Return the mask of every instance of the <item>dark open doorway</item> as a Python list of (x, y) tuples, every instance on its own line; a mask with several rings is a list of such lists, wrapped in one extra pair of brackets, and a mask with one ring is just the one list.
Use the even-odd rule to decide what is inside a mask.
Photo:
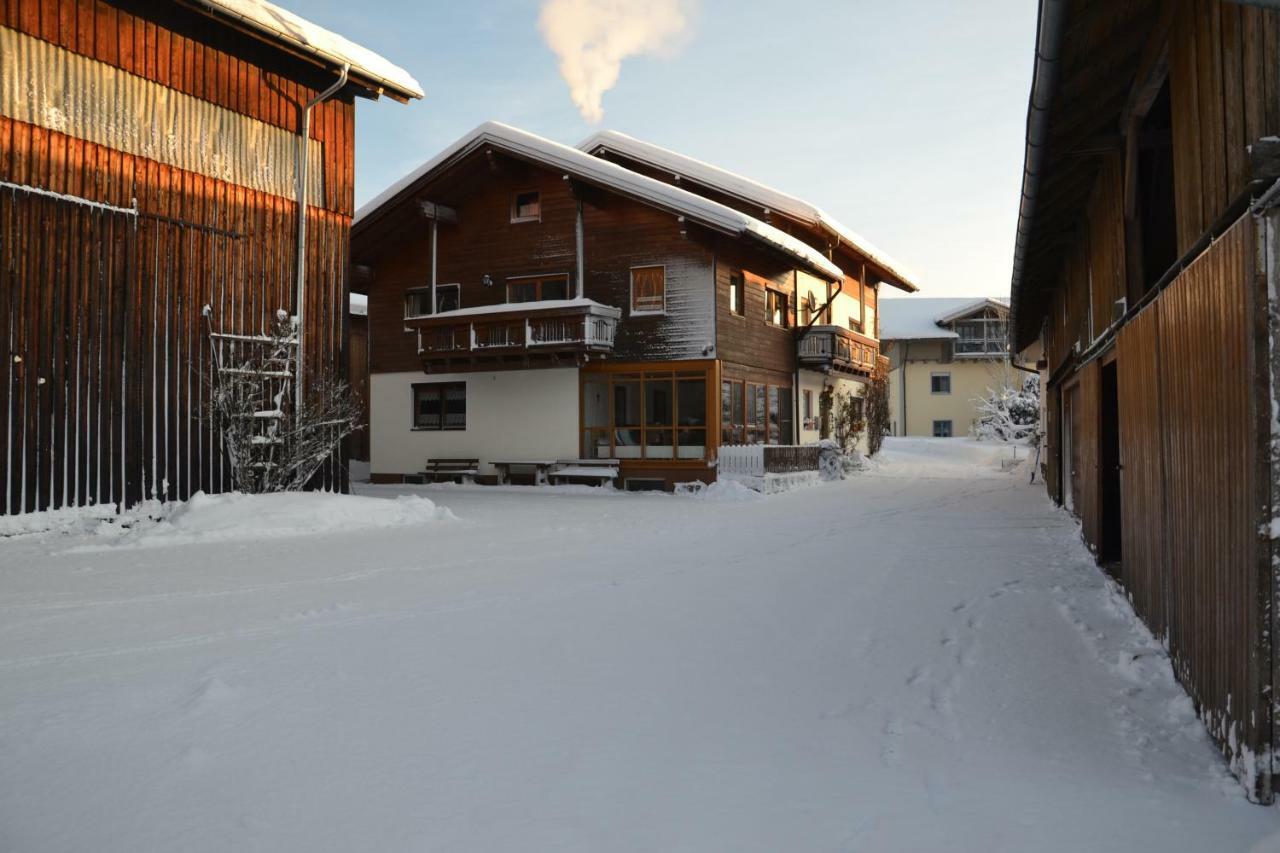
[(1099, 561), (1110, 573), (1119, 576), (1122, 556), (1121, 491), (1121, 471), (1117, 371), (1115, 360), (1101, 366), (1101, 392), (1100, 409), (1099, 464), (1101, 479), (1101, 533), (1099, 547)]

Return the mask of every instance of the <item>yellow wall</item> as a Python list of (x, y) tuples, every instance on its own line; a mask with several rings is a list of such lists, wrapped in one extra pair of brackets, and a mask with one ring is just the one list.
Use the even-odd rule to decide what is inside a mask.
[[(933, 436), (933, 420), (952, 420), (953, 437), (968, 436), (976, 416), (976, 399), (986, 395), (987, 391), (1010, 381), (1012, 370), (1004, 361), (954, 359), (949, 364), (934, 359), (918, 360), (917, 348), (928, 349), (928, 343), (912, 341), (910, 351), (911, 361), (891, 371), (889, 385), (890, 412), (894, 435)], [(951, 375), (951, 394), (933, 394), (931, 390), (931, 376), (937, 373), (946, 373)], [(906, 432), (903, 431), (904, 371), (905, 375)]]
[[(853, 396), (866, 397), (866, 383), (836, 375), (825, 375), (819, 372), (802, 369), (799, 373), (800, 382), (797, 397), (801, 408), (800, 415), (798, 437), (800, 444), (811, 444), (820, 440), (820, 396), (825, 385), (832, 385), (835, 389), (835, 394), (847, 393)], [(812, 393), (814, 428), (809, 430), (804, 427), (803, 402), (803, 393), (806, 389)], [(858, 449), (865, 455), (868, 451), (867, 437), (865, 430), (858, 443)]]

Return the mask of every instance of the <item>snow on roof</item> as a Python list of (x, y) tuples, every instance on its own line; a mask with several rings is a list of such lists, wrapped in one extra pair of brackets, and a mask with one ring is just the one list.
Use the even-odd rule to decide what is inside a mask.
[(917, 290), (915, 274), (880, 250), (863, 237), (845, 226), (817, 207), (805, 201), (719, 167), (613, 130), (605, 130), (594, 134), (579, 144), (578, 149), (591, 153), (601, 150), (612, 151), (687, 178), (825, 230), (847, 243), (898, 278), (911, 290)]
[(587, 298), (573, 298), (558, 300), (543, 300), (532, 302), (502, 303), (443, 311), (410, 319), (469, 317), (514, 312), (533, 313), (583, 307), (592, 309), (592, 313), (618, 318), (621, 314), (621, 309), (603, 304)]
[(926, 339), (952, 339), (958, 337), (956, 333), (940, 324), (952, 321), (971, 313), (988, 304), (1008, 309), (1007, 298), (985, 297), (924, 298), (915, 297), (883, 298), (879, 303), (879, 317), (882, 340)]
[(429, 174), (486, 144), (598, 184), (656, 207), (668, 209), (725, 232), (753, 238), (789, 255), (811, 268), (837, 280), (844, 279), (843, 271), (823, 254), (807, 244), (753, 217), (698, 195), (637, 173), (574, 148), (502, 123), (490, 121), (481, 125), (393, 184), (357, 211), (353, 225), (371, 217)]
[(424, 94), (419, 84), (409, 73), (375, 53), (265, 0), (193, 0), (214, 13), (232, 18), (271, 38), (320, 57), (336, 65), (349, 64), (353, 73), (378, 84), (406, 98), (422, 98)]

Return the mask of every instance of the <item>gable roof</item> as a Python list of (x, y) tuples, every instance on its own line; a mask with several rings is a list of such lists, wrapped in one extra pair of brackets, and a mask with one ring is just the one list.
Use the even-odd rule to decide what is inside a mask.
[(773, 210), (830, 234), (853, 248), (900, 280), (902, 288), (911, 292), (916, 292), (915, 275), (863, 237), (845, 226), (819, 208), (803, 200), (719, 167), (613, 130), (604, 130), (594, 134), (579, 144), (578, 149), (593, 154), (611, 151), (723, 192), (738, 199)]
[(490, 121), (481, 125), (393, 184), (356, 212), (353, 227), (376, 219), (436, 174), (479, 148), (490, 147), (531, 162), (537, 163), (652, 206), (683, 216), (720, 232), (750, 239), (788, 255), (807, 268), (837, 280), (843, 280), (843, 271), (816, 249), (768, 224), (717, 202), (639, 174), (571, 147), (501, 123)]
[(221, 17), (250, 30), (267, 40), (282, 44), (287, 48), (321, 59), (327, 64), (338, 66), (349, 64), (352, 75), (368, 81), (402, 99), (423, 98), (424, 94), (418, 82), (406, 71), (377, 54), (266, 0), (187, 0), (190, 4), (216, 17)]
[(882, 340), (955, 339), (958, 335), (943, 325), (964, 317), (986, 307), (1008, 311), (1008, 299), (991, 297), (919, 298), (884, 298), (878, 304)]

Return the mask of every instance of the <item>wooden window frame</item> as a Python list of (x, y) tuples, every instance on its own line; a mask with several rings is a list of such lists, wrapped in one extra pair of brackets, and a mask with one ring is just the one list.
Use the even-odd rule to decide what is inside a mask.
[[(514, 224), (536, 222), (541, 222), (542, 205), (541, 204), (541, 193), (539, 189), (524, 189), (514, 191), (511, 196), (510, 215), (510, 223)], [(538, 212), (536, 216), (522, 216), (518, 215), (520, 196), (532, 194), (537, 197)]]
[[(666, 297), (667, 291), (666, 286), (667, 280), (665, 264), (642, 264), (629, 267), (629, 292), (628, 305), (629, 311), (628, 316), (636, 317), (649, 316), (664, 316), (666, 312)], [(662, 272), (662, 300), (663, 304), (661, 309), (644, 309), (636, 310), (635, 305), (635, 271), (640, 270), (649, 270), (659, 268)]]
[[(719, 411), (719, 397), (714, 395), (718, 372), (714, 363), (698, 362), (656, 362), (647, 364), (613, 364), (606, 368), (580, 372), (579, 427), (580, 452), (588, 457), (590, 442), (589, 433), (602, 433), (608, 436), (608, 458), (630, 463), (643, 463), (649, 465), (702, 467), (711, 459), (717, 446), (713, 412)], [(679, 385), (680, 381), (702, 381), (704, 386), (704, 399), (700, 425), (680, 424)], [(647, 381), (672, 383), (672, 406), (671, 423), (649, 425)], [(637, 424), (618, 424), (615, 418), (615, 385), (625, 382), (638, 382), (640, 398)], [(607, 425), (586, 426), (584, 397), (586, 385), (593, 382), (607, 385)], [(633, 430), (639, 433), (639, 456), (617, 456), (617, 434), (618, 430)], [(649, 456), (649, 432), (671, 431), (671, 456)], [(679, 455), (681, 446), (680, 441), (681, 433), (702, 432), (702, 456), (692, 457)]]
[[(790, 314), (790, 300), (786, 291), (768, 285), (765, 289), (765, 320), (768, 325), (775, 328), (784, 329), (791, 329)], [(782, 301), (781, 323), (774, 322), (773, 318), (774, 314), (774, 307), (770, 304), (772, 299), (778, 299)]]
[[(721, 444), (754, 444), (747, 441), (748, 431), (753, 430), (764, 433), (764, 440), (759, 444), (770, 445), (770, 414), (776, 410), (770, 400), (781, 400), (782, 392), (794, 393), (793, 385), (740, 379), (722, 378), (717, 399), (720, 403)], [(735, 422), (725, 420), (723, 401), (724, 387), (740, 386), (742, 404), (738, 412), (741, 419)], [(763, 421), (756, 423), (749, 413), (756, 409), (751, 404), (758, 395), (765, 400)], [(776, 408), (778, 415), (778, 445), (782, 445), (783, 407), (779, 404)], [(797, 425), (791, 421), (791, 443), (797, 442)], [(789, 405), (785, 407), (789, 415), (795, 397), (789, 396)], [(726, 440), (726, 434), (740, 438), (740, 440)], [(733, 394), (731, 389), (730, 398), (732, 404)]]
[[(506, 304), (517, 305), (533, 302), (547, 301), (543, 298), (543, 287), (547, 282), (556, 281), (563, 281), (565, 288), (565, 299), (572, 299), (571, 278), (568, 273), (554, 273), (550, 274), (535, 274), (507, 277), (504, 281)], [(511, 300), (512, 285), (527, 285), (532, 283), (535, 287), (535, 299), (522, 302), (515, 302)]]
[(731, 272), (729, 279), (729, 309), (731, 316), (745, 319), (746, 285), (745, 287), (746, 277), (742, 272)]
[[(455, 432), (466, 431), (467, 427), (466, 403), (467, 399), (467, 381), (453, 381), (451, 382), (427, 382), (413, 383), (411, 387), (412, 412), (411, 417), (411, 431), (436, 432)], [(418, 413), (419, 392), (429, 389), (433, 390), (439, 395), (440, 407), (440, 426), (426, 426), (419, 424)], [(459, 426), (446, 426), (445, 399), (446, 390), (462, 388), (464, 408), (463, 415), (463, 424)]]

